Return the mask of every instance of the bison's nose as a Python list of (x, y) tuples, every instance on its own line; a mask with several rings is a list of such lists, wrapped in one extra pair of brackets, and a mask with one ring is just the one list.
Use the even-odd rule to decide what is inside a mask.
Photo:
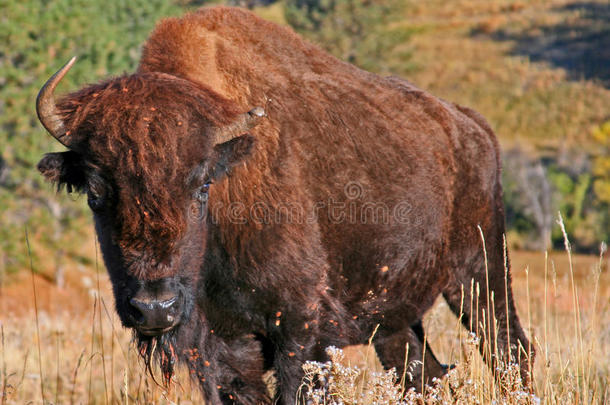
[(142, 334), (152, 336), (161, 334), (169, 330), (176, 325), (179, 315), (179, 304), (177, 295), (170, 298), (161, 300), (134, 297), (129, 301), (134, 310), (133, 320), (134, 320), (136, 329)]

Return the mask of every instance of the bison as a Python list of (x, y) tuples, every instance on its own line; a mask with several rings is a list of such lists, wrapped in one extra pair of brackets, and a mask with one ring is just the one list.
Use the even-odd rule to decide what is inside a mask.
[[(440, 294), (471, 331), (493, 343), (497, 350), (481, 350), (492, 368), (497, 360), (519, 359), (522, 374), (528, 377), (534, 352), (518, 320), (510, 285), (510, 274), (503, 247), (504, 217), (500, 176), (501, 167), (498, 143), (488, 123), (476, 111), (436, 98), (401, 78), (377, 76), (335, 58), (285, 28), (269, 23), (244, 10), (214, 6), (160, 22), (144, 46), (137, 72), (103, 81), (54, 100), (54, 88), (74, 63), (74, 58), (49, 79), (38, 94), (37, 111), (41, 123), (68, 151), (46, 154), (37, 166), (41, 174), (59, 187), (86, 194), (113, 289), (117, 311), (124, 326), (134, 330), (140, 352), (150, 367), (154, 358), (168, 382), (178, 362), (186, 365), (211, 403), (265, 404), (273, 401), (262, 378), (267, 369), (276, 372), (276, 403), (293, 404), (300, 386), (304, 361), (325, 359), (325, 347), (365, 343), (375, 329), (374, 346), (383, 365), (403, 374), (408, 343), (408, 361), (425, 360), (425, 370), (415, 370), (428, 378), (442, 376), (447, 370), (425, 346), (421, 319)], [(498, 325), (488, 326), (493, 314)]]

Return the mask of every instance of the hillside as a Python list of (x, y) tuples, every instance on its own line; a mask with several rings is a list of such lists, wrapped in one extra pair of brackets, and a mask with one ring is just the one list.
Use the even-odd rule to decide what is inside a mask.
[(521, 143), (528, 143), (535, 147), (566, 148), (579, 148), (592, 143), (590, 132), (592, 127), (609, 119), (610, 91), (609, 67), (610, 63), (610, 6), (607, 2), (561, 1), (484, 1), (462, 0), (448, 2), (432, 0), (424, 3), (415, 2), (405, 23), (420, 28), (419, 34), (412, 36), (413, 53), (417, 68), (409, 74), (413, 81), (436, 94), (476, 108), (488, 118), (505, 146)]

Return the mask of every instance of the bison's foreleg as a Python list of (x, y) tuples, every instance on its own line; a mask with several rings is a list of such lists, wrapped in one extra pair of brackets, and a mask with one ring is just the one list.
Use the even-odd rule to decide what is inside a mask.
[(213, 405), (269, 405), (271, 401), (268, 389), (263, 379), (263, 359), (259, 342), (251, 335), (229, 341), (227, 341), (210, 333), (196, 347), (183, 350), (183, 359), (187, 365), (192, 378), (199, 383), (207, 402)]
[(219, 389), (221, 398), (225, 404), (253, 405), (266, 405), (271, 403), (268, 388), (263, 380), (264, 364), (260, 342), (255, 339), (252, 334), (230, 342), (222, 342), (217, 347), (217, 354), (219, 370)]
[(216, 352), (218, 364), (218, 388), (223, 404), (256, 405), (266, 405), (272, 403), (268, 388), (263, 379), (264, 369), (264, 364), (260, 342), (254, 338), (253, 334), (229, 342), (221, 341), (216, 345)]
[(281, 320), (275, 319), (270, 326), (271, 332), (268, 336), (274, 347), (273, 362), (277, 382), (275, 400), (276, 404), (293, 405), (299, 396), (299, 391), (304, 373), (302, 367), (306, 360), (319, 360), (320, 351), (317, 342), (319, 338), (319, 322), (317, 318), (306, 318), (301, 314), (282, 313)]

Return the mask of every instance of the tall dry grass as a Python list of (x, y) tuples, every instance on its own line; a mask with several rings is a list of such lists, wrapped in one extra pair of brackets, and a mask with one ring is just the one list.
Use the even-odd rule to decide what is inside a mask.
[[(496, 372), (500, 378), (494, 377), (479, 355), (478, 340), (467, 332), (441, 298), (427, 315), (424, 324), (431, 347), (441, 361), (457, 365), (447, 377), (428, 387), (422, 395), (402, 390), (401, 380), (408, 377), (384, 372), (371, 347), (354, 347), (330, 352), (332, 363), (306, 365), (304, 384), (311, 387), (308, 397), (313, 403), (342, 404), (456, 403), (559, 404), (610, 404), (610, 281), (604, 245), (598, 258), (572, 254), (566, 234), (566, 253), (512, 253), (513, 288), (519, 314), (537, 351), (532, 395), (520, 384), (518, 367), (503, 363)], [(98, 267), (95, 273), (78, 272), (77, 276), (89, 280), (81, 285), (72, 284), (73, 293), (58, 290), (33, 273), (28, 278), (4, 286), (0, 293), (0, 404), (177, 404), (202, 403), (197, 386), (192, 384), (185, 373), (181, 371), (168, 391), (144, 374), (144, 367), (131, 341), (131, 334), (120, 326), (113, 305), (110, 287), (104, 271)], [(313, 385), (314, 377), (328, 383), (323, 387)], [(87, 294), (76, 294), (77, 289), (86, 290)]]
[[(0, 292), (0, 404), (185, 404), (202, 402), (198, 387), (192, 384), (185, 371), (179, 372), (172, 387), (163, 387), (158, 382), (162, 381), (161, 376), (151, 377), (146, 374), (144, 365), (132, 341), (132, 333), (121, 326), (116, 314), (109, 281), (104, 269), (100, 267), (96, 248), (95, 270), (91, 271), (72, 271), (66, 290), (59, 289), (30, 269), (31, 278), (29, 283), (22, 279), (5, 286)], [(39, 295), (44, 295), (44, 304), (39, 307)], [(30, 308), (24, 309), (15, 305), (15, 301)], [(78, 289), (87, 291), (83, 295)]]
[[(526, 327), (537, 352), (534, 371), (533, 392), (524, 385), (517, 363), (501, 363), (493, 372), (486, 365), (480, 355), (479, 339), (465, 330), (441, 298), (424, 321), (428, 341), (440, 359), (456, 366), (446, 377), (425, 388), (423, 393), (404, 392), (404, 377), (383, 371), (378, 362), (333, 348), (328, 351), (331, 361), (324, 363), (309, 363), (305, 368), (305, 398), (315, 405), (386, 404), (563, 404), (610, 404), (610, 287), (605, 244), (601, 244), (599, 258), (586, 260), (581, 256), (574, 260), (563, 222), (560, 215), (558, 223), (564, 233), (566, 254), (528, 254), (513, 261), (513, 288), (522, 324)], [(497, 346), (492, 342), (484, 351), (497, 354)], [(524, 259), (535, 260), (533, 272), (529, 264), (523, 264)], [(492, 313), (493, 322), (486, 326), (483, 321), (482, 332), (496, 323)], [(368, 356), (374, 356), (374, 350), (368, 346)], [(322, 381), (322, 387), (315, 385), (315, 381)], [(481, 297), (492, 301), (494, 297)]]

